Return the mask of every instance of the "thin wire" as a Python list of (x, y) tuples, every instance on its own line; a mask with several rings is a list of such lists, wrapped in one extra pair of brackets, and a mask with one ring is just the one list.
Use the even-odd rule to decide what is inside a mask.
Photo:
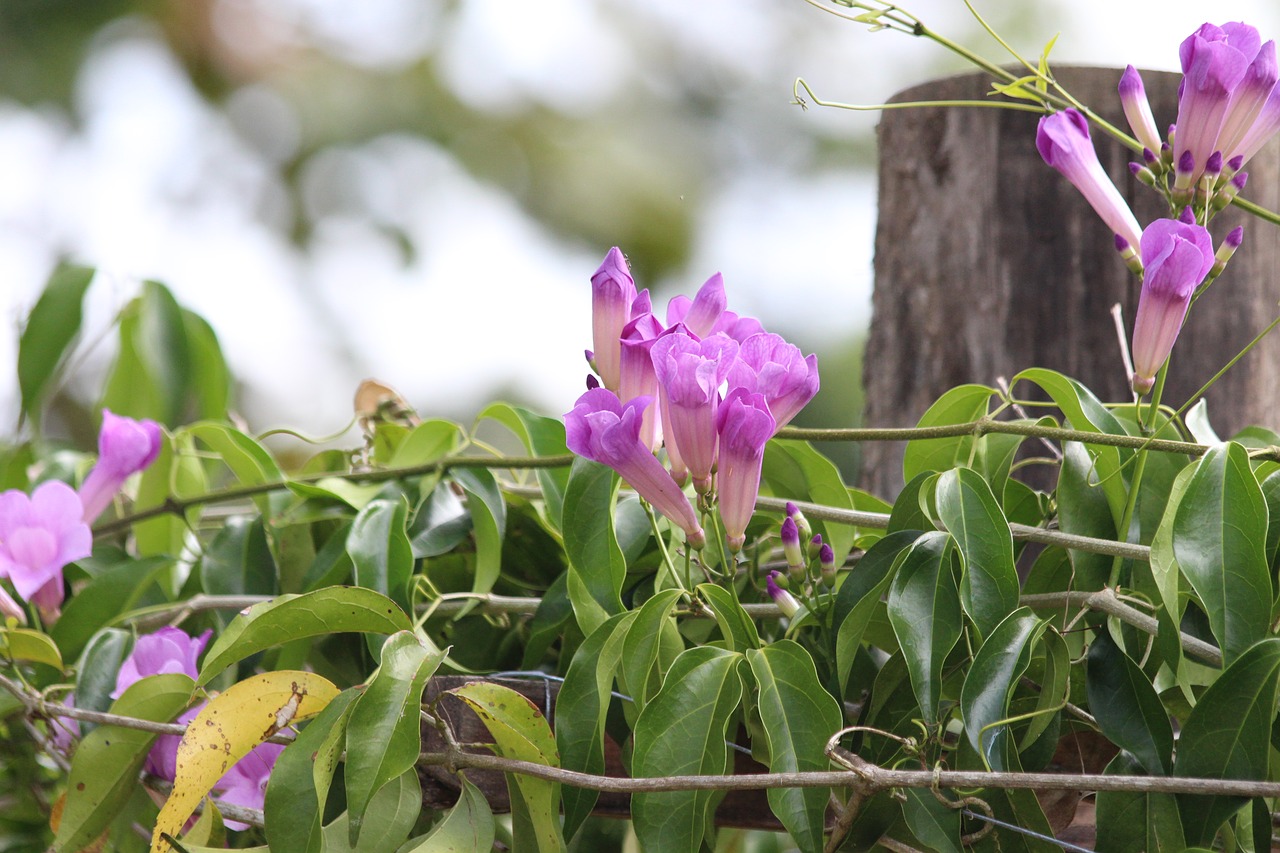
[(1044, 835), (1028, 829), (967, 809), (963, 809), (962, 814), (968, 817), (988, 822), (1023, 835), (1054, 844), (1071, 853), (1093, 853), (1093, 851), (1050, 836)]

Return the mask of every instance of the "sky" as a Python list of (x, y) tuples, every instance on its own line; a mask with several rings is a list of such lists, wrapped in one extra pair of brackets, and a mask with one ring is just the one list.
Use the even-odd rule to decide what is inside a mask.
[[(550, 415), (566, 411), (583, 386), (582, 350), (590, 345), (590, 276), (608, 249), (558, 236), (439, 147), (413, 135), (393, 134), (310, 158), (303, 168), (301, 197), (318, 226), (303, 247), (287, 239), (288, 201), (274, 169), (297, 151), (297, 122), (267, 87), (248, 85), (233, 94), (223, 112), (201, 98), (159, 36), (144, 22), (125, 20), (99, 34), (77, 81), (74, 113), (0, 100), (0, 419), (11, 434), (18, 403), (14, 366), (18, 328), (60, 251), (101, 271), (91, 290), (75, 388), (91, 398), (112, 355), (105, 328), (146, 277), (166, 281), (180, 301), (210, 320), (237, 377), (253, 431), (288, 425), (318, 436), (348, 424), (354, 388), (367, 375), (396, 386), (424, 415), (474, 413), (499, 388), (512, 389)], [(721, 177), (697, 212), (688, 268), (670, 280), (637, 284), (689, 294), (714, 271), (724, 273), (732, 308), (780, 329), (808, 352), (823, 341), (854, 334), (868, 323), (875, 202), (874, 167), (805, 171), (816, 128), (856, 144), (870, 137), (876, 114), (790, 106), (793, 80), (803, 75), (824, 99), (874, 104), (935, 74), (941, 47), (894, 33), (874, 33), (804, 3), (773, 0), (659, 0), (636, 7), (613, 0), (549, 0), (539, 4), (465, 0), (451, 19), (425, 0), (215, 0), (218, 33), (250, 53), (301, 41), (363, 68), (394, 67), (433, 52), (456, 95), (475, 109), (501, 114), (532, 102), (570, 113), (604, 105), (645, 69), (628, 35), (628, 14), (704, 61), (711, 72), (755, 95), (728, 104), (722, 144), (743, 146), (755, 132), (774, 134), (753, 166)], [(1176, 70), (1178, 42), (1205, 20), (1203, 2), (1138, 3), (1121, 0), (1058, 0), (1021, 10), (1037, 40), (1018, 47), (1032, 57), (1056, 31), (1055, 61)], [(1267, 35), (1280, 31), (1275, 0), (1223, 0), (1211, 6), (1216, 21), (1245, 20)], [(941, 33), (967, 32), (972, 25), (961, 2), (920, 0), (907, 6)], [(404, 233), (418, 249), (409, 263), (392, 232)], [(1004, 59), (989, 41), (982, 52)]]

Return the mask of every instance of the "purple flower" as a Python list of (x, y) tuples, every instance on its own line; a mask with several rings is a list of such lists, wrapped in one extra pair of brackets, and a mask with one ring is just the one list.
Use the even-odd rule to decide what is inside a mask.
[(99, 460), (84, 481), (79, 492), (85, 522), (91, 522), (105, 510), (128, 477), (144, 469), (155, 460), (161, 449), (162, 434), (160, 426), (152, 420), (138, 420), (116, 415), (104, 408), (102, 426), (99, 436)]
[(744, 341), (738, 353), (738, 361), (728, 378), (730, 387), (741, 386), (764, 395), (779, 430), (786, 425), (819, 391), (819, 379), (816, 355), (803, 356), (799, 348), (785, 341), (781, 336), (769, 332), (750, 336)]
[[(651, 356), (651, 350), (654, 343), (665, 330), (662, 325), (652, 313), (646, 313), (632, 320), (624, 327), (621, 337), (621, 368), (618, 398), (624, 402), (641, 396), (656, 397), (658, 393), (658, 383)], [(657, 406), (651, 406), (645, 410), (641, 431), (642, 440), (654, 453), (662, 444), (661, 420)]]
[(1160, 219), (1148, 226), (1141, 238), (1141, 254), (1145, 270), (1134, 329), (1131, 349), (1134, 365), (1132, 384), (1136, 393), (1144, 394), (1153, 387), (1155, 374), (1166, 360), (1177, 337), (1196, 288), (1214, 265), (1214, 250), (1209, 232), (1202, 226), (1169, 219)]
[[(270, 774), (279, 756), (285, 747), (274, 743), (262, 743), (242, 758), (225, 773), (216, 785), (222, 792), (217, 798), (223, 802), (247, 808), (261, 810), (264, 805), (266, 789)], [(248, 825), (232, 820), (225, 820), (227, 827), (238, 830), (248, 829)]]
[(663, 433), (674, 441), (681, 459), (693, 478), (695, 490), (705, 494), (711, 488), (711, 474), (716, 462), (717, 440), (715, 417), (720, 397), (720, 390), (736, 360), (740, 344), (725, 335), (714, 335), (701, 341), (678, 326), (653, 344), (651, 354), (661, 397), (665, 403)]
[(1241, 159), (1241, 165), (1255, 155), (1280, 129), (1280, 86), (1276, 86), (1271, 92), (1252, 125), (1246, 132), (1236, 150)]
[[(1255, 28), (1235, 22), (1221, 27), (1206, 23), (1181, 43), (1179, 52), (1183, 76), (1180, 87), (1174, 146), (1175, 162), (1179, 162), (1188, 151), (1194, 160), (1190, 178), (1192, 186), (1199, 179), (1211, 154), (1220, 148), (1218, 140), (1233, 100), (1259, 52), (1262, 43)], [(1256, 76), (1265, 72), (1260, 68), (1254, 72)]]
[(652, 402), (652, 398), (640, 397), (622, 404), (613, 392), (602, 388), (588, 391), (579, 398), (573, 410), (564, 415), (567, 447), (575, 453), (613, 468), (634, 489), (659, 512), (682, 528), (691, 546), (699, 549), (705, 542), (705, 536), (693, 507), (676, 482), (639, 437), (643, 412)]
[(1119, 83), (1118, 90), (1126, 118), (1135, 136), (1145, 149), (1154, 153), (1160, 150), (1161, 140), (1140, 74), (1133, 65), (1128, 65)]
[(620, 335), (630, 316), (632, 304), (637, 298), (636, 287), (620, 248), (612, 247), (592, 278), (594, 364), (605, 388), (617, 391), (620, 379)]
[[(92, 534), (83, 519), (84, 512), (79, 498), (69, 486), (59, 481), (48, 481), (37, 487), (30, 497), (17, 489), (0, 493), (0, 578), (8, 577), (20, 597), (34, 603), (48, 620), (56, 617), (64, 596), (62, 569), (69, 563), (88, 556), (92, 549)], [(6, 594), (0, 604), (6, 612), (22, 614), (15, 602)]]
[(680, 295), (672, 298), (668, 303), (667, 316), (667, 326), (672, 327), (681, 322), (695, 337), (704, 338), (710, 336), (725, 311), (727, 301), (722, 275), (717, 272), (706, 281), (691, 300), (687, 296)]
[(717, 476), (720, 515), (724, 523), (729, 547), (735, 553), (740, 551), (745, 541), (745, 531), (754, 511), (758, 493), (765, 445), (776, 430), (776, 423), (762, 394), (749, 392), (743, 388), (733, 388), (719, 407), (716, 416), (716, 427), (719, 438), (719, 464)]
[(794, 617), (800, 608), (799, 602), (785, 589), (780, 586), (778, 581), (781, 576), (780, 572), (773, 570), (767, 575), (766, 588), (770, 597), (779, 608), (783, 616), (790, 618)]
[(1096, 156), (1085, 117), (1076, 109), (1069, 109), (1040, 118), (1036, 143), (1039, 152), (1046, 163), (1061, 173), (1077, 188), (1112, 231), (1122, 237), (1131, 245), (1137, 245), (1140, 239), (1140, 227), (1130, 208), (1104, 171)]

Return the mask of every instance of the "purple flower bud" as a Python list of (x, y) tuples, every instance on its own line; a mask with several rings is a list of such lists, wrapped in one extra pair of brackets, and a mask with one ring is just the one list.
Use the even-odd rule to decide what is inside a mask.
[[(20, 597), (35, 604), (48, 621), (56, 618), (64, 597), (63, 568), (69, 563), (90, 555), (92, 548), (92, 535), (84, 517), (81, 501), (70, 487), (59, 481), (47, 481), (37, 487), (30, 496), (18, 490), (9, 490), (0, 495), (0, 578), (9, 578)], [(0, 605), (4, 611), (21, 619), (22, 611), (7, 593)]]
[[(812, 534), (812, 529), (810, 524), (804, 514), (794, 502), (788, 501), (785, 505), (785, 511), (787, 516), (795, 522), (800, 538), (807, 541)], [(768, 398), (766, 394), (766, 402)]]
[(1244, 231), (1243, 226), (1237, 226), (1229, 232), (1224, 241), (1224, 245), (1230, 247), (1233, 251), (1242, 244)]
[(1156, 176), (1153, 171), (1141, 163), (1135, 162), (1129, 162), (1129, 168), (1132, 176), (1147, 186), (1154, 187), (1156, 183)]
[(793, 518), (789, 517), (782, 522), (781, 529), (781, 541), (784, 554), (788, 564), (788, 568), (791, 575), (798, 578), (803, 578), (807, 571), (806, 562), (801, 551), (800, 534)]
[(588, 373), (585, 384), (587, 390), (590, 390), (601, 387), (599, 380), (596, 375)]
[(1138, 244), (1140, 237), (1140, 227), (1130, 208), (1106, 174), (1098, 160), (1089, 133), (1087, 119), (1076, 109), (1068, 109), (1040, 118), (1036, 142), (1038, 151), (1046, 163), (1064, 175), (1080, 192), (1112, 231), (1122, 236), (1132, 244)]
[(778, 607), (783, 616), (787, 618), (793, 618), (800, 609), (799, 603), (787, 590), (780, 586), (781, 578), (780, 573), (776, 571), (770, 571), (766, 581), (766, 588), (769, 596)]
[(1216, 176), (1222, 172), (1223, 164), (1223, 156), (1221, 151), (1214, 151), (1210, 156), (1205, 167), (1205, 174), (1211, 176)]
[(1128, 65), (1119, 83), (1118, 90), (1126, 118), (1136, 138), (1149, 151), (1159, 150), (1161, 142), (1151, 109), (1140, 74), (1132, 65)]
[(1226, 237), (1215, 253), (1214, 263), (1209, 274), (1213, 279), (1221, 274), (1225, 267), (1241, 244), (1243, 240), (1244, 231), (1243, 226), (1236, 226)]
[(733, 388), (719, 408), (716, 417), (716, 427), (719, 438), (719, 467), (717, 476), (720, 514), (724, 523), (730, 551), (739, 552), (745, 540), (745, 529), (752, 516), (757, 498), (765, 445), (775, 430), (775, 421), (762, 394), (748, 392), (742, 388)]
[(1122, 260), (1131, 271), (1137, 275), (1141, 275), (1143, 270), (1141, 258), (1138, 255), (1135, 247), (1129, 244), (1124, 238), (1117, 234), (1115, 237), (1115, 247)]
[(1142, 153), (1143, 161), (1149, 166), (1154, 166), (1160, 162), (1160, 157), (1149, 148), (1144, 148)]
[(700, 341), (679, 326), (653, 343), (651, 354), (661, 396), (665, 403), (663, 433), (672, 437), (682, 460), (692, 476), (695, 490), (703, 494), (710, 490), (712, 472), (717, 459), (716, 411), (720, 401), (720, 386), (726, 379), (738, 356), (739, 344), (726, 336), (717, 334)]
[(150, 420), (139, 421), (115, 415), (104, 408), (102, 425), (99, 437), (99, 459), (82, 484), (79, 494), (83, 507), (83, 517), (86, 522), (92, 522), (105, 510), (129, 476), (146, 468), (158, 457), (162, 442), (162, 431), (158, 424)]
[(660, 513), (682, 528), (690, 545), (699, 549), (705, 542), (705, 536), (693, 507), (679, 486), (639, 437), (644, 409), (652, 403), (652, 398), (640, 397), (623, 404), (612, 391), (602, 388), (589, 391), (579, 397), (574, 409), (564, 416), (567, 446), (575, 453), (613, 468), (633, 488)]
[(837, 568), (833, 549), (827, 544), (823, 544), (819, 552), (820, 571), (823, 582), (829, 589), (834, 587), (837, 574)]
[(1134, 365), (1133, 386), (1137, 393), (1144, 394), (1152, 387), (1156, 373), (1167, 359), (1179, 332), (1192, 296), (1215, 262), (1212, 241), (1207, 230), (1201, 226), (1176, 220), (1160, 219), (1148, 226), (1142, 235), (1141, 252), (1145, 270), (1131, 346)]
[(596, 369), (605, 388), (616, 391), (619, 384), (620, 362), (620, 335), (629, 318), (632, 304), (638, 295), (624, 256), (619, 248), (613, 246), (591, 280), (593, 313), (593, 339)]
[[(1197, 224), (1194, 210), (1189, 206), (1185, 206), (1179, 215), (1178, 220), (1184, 224), (1193, 225)], [(1145, 249), (1144, 251), (1144, 258), (1145, 256)]]
[(815, 534), (809, 541), (807, 550), (807, 554), (810, 559), (818, 556), (824, 544), (821, 534)]

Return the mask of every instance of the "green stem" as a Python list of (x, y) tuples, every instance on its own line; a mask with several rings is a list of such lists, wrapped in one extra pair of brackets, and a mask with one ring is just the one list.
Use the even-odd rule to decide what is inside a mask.
[[(1146, 463), (1150, 448), (1145, 446), (1135, 450), (1135, 463), (1128, 494), (1117, 535), (1121, 541), (1128, 542)], [(1170, 361), (1166, 359), (1157, 374), (1148, 411), (1147, 420), (1148, 426), (1143, 426), (1143, 431), (1148, 437), (1158, 429), (1155, 420), (1159, 411), (1159, 402), (1162, 395)], [(1108, 584), (1113, 587), (1119, 583), (1124, 559), (1118, 555), (1113, 558), (1113, 562)]]

